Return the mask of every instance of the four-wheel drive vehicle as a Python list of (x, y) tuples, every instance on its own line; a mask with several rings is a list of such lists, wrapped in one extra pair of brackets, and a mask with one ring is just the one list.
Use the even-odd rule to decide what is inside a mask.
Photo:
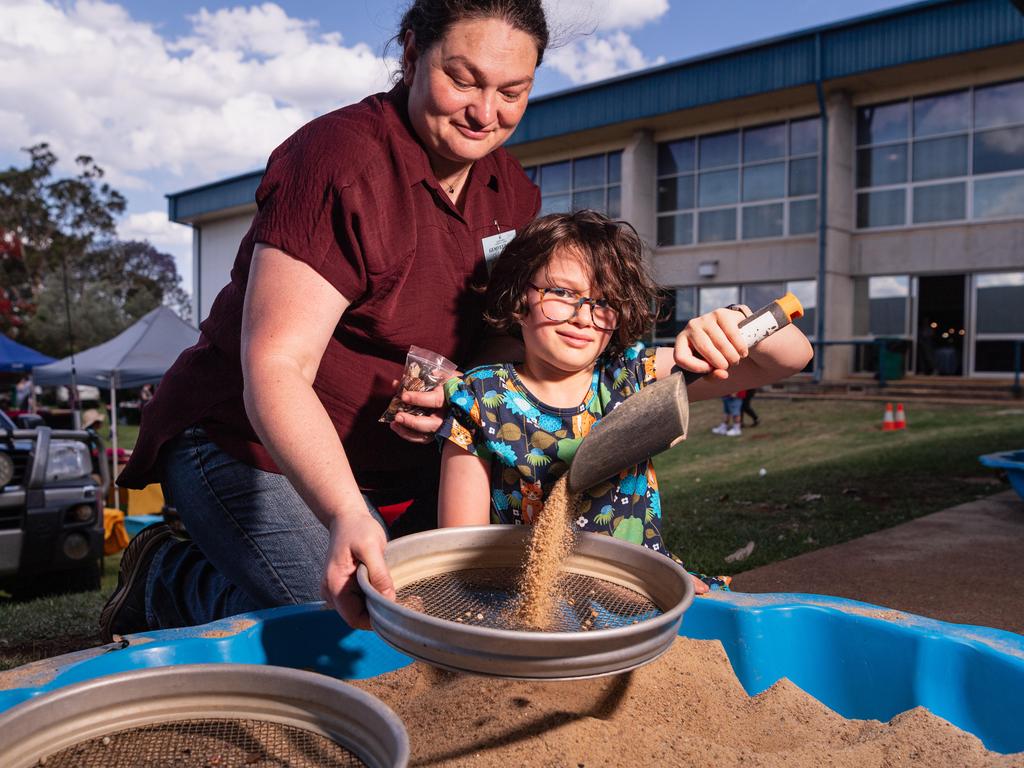
[(103, 507), (108, 481), (102, 441), (93, 431), (54, 430), (45, 426), (19, 428), (0, 411), (0, 588), (20, 594), (98, 589), (101, 575), (104, 537)]

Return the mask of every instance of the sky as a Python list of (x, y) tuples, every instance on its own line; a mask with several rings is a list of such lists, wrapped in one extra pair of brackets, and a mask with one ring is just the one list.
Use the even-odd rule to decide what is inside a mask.
[[(385, 50), (408, 0), (280, 0), (276, 2), (132, 0), (0, 0), (0, 168), (26, 166), (24, 148), (46, 140), (60, 159), (58, 174), (74, 174), (74, 157), (89, 154), (107, 172), (106, 180), (127, 197), (128, 208), (117, 229), (121, 239), (145, 239), (176, 257), (186, 291), (191, 288), (191, 229), (168, 221), (165, 195), (263, 167), (271, 150), (307, 120), (387, 87), (397, 49)], [(905, 4), (900, 0), (544, 0), (556, 47), (549, 50), (535, 82), (534, 96)]]

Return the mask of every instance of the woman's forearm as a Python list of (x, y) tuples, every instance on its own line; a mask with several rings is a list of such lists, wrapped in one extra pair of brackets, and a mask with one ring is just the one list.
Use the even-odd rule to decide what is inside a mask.
[(244, 398), (247, 414), (263, 445), (309, 507), (326, 526), (338, 515), (365, 514), (367, 510), (340, 439), (328, 414), (310, 384), (290, 359), (269, 357), (249, 364), (246, 372)]

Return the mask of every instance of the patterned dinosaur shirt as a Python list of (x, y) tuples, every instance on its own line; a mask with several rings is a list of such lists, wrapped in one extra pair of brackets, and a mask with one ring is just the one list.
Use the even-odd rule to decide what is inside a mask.
[[(449, 407), (448, 417), (437, 434), (490, 463), (491, 523), (530, 524), (535, 520), (553, 484), (568, 469), (580, 441), (598, 420), (634, 393), (655, 380), (655, 350), (638, 343), (621, 354), (597, 360), (590, 389), (580, 405), (573, 408), (557, 408), (539, 401), (520, 380), (512, 363), (478, 367), (446, 383), (446, 397)], [(671, 555), (664, 546), (660, 530), (662, 513), (657, 481), (652, 464), (648, 459), (584, 493), (574, 524), (579, 530), (602, 533)]]

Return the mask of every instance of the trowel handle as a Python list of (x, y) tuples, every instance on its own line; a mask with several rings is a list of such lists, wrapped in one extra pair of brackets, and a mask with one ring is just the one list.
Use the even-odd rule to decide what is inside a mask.
[[(739, 324), (740, 335), (749, 350), (769, 336), (788, 325), (798, 318), (803, 316), (803, 308), (800, 302), (794, 294), (788, 291), (785, 295), (763, 307), (742, 320)], [(707, 374), (688, 371), (683, 371), (683, 378), (687, 383), (691, 383), (701, 378)]]

